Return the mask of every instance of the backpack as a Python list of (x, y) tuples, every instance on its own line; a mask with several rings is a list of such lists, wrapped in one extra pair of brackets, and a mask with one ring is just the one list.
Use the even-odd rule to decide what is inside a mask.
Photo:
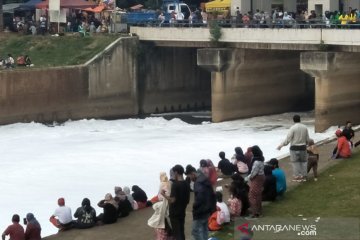
[(238, 172), (244, 174), (249, 172), (249, 169), (247, 164), (241, 161), (237, 161), (237, 164)]

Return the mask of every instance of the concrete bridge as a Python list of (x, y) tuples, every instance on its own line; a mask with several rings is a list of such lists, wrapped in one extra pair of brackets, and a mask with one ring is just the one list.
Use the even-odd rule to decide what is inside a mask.
[(250, 28), (223, 28), (221, 38), (218, 43), (222, 48), (214, 47), (210, 41), (210, 33), (208, 28), (151, 28), (131, 27), (131, 33), (136, 34), (142, 42), (149, 43), (159, 47), (182, 48), (197, 48), (197, 65), (211, 72), (211, 96), (212, 118), (214, 122), (266, 114), (315, 108), (315, 123), (316, 131), (322, 131), (332, 125), (342, 125), (347, 119), (360, 124), (360, 82), (357, 78), (360, 74), (360, 31), (355, 29), (272, 29)]
[(322, 131), (332, 125), (342, 125), (347, 120), (351, 120), (356, 124), (360, 124), (360, 83), (358, 79), (360, 58), (359, 48), (360, 42), (360, 30), (312, 29), (222, 29), (221, 47), (214, 47), (209, 40), (209, 28), (131, 28), (131, 32), (138, 36), (120, 38), (84, 65), (42, 69), (38, 68), (12, 71), (0, 71), (0, 124), (4, 124), (22, 121), (32, 121), (47, 122), (86, 118), (114, 118), (136, 116), (143, 114), (211, 108), (213, 122), (292, 111), (311, 110), (315, 108), (316, 131)]

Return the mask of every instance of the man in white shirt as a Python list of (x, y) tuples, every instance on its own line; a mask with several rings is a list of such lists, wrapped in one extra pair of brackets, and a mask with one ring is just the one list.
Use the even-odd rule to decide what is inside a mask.
[(53, 225), (61, 230), (63, 230), (68, 229), (72, 227), (72, 217), (71, 210), (69, 207), (65, 206), (65, 202), (64, 198), (60, 198), (59, 197), (58, 202), (59, 207), (55, 210), (54, 214), (50, 217), (50, 221)]
[(8, 68), (14, 68), (14, 64), (15, 62), (11, 54), (8, 54), (8, 56), (5, 60), (5, 67)]
[(306, 181), (307, 171), (307, 155), (306, 148), (309, 141), (309, 135), (308, 130), (304, 124), (300, 123), (300, 115), (294, 115), (293, 120), (295, 124), (291, 127), (288, 133), (286, 139), (276, 148), (279, 150), (284, 146), (288, 145), (290, 142), (290, 160), (292, 164), (293, 168), (293, 181), (301, 182)]

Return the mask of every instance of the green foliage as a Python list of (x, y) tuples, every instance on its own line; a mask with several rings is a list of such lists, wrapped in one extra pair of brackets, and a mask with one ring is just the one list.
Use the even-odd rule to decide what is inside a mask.
[(326, 45), (322, 39), (318, 47), (320, 51), (326, 51), (330, 50), (330, 47), (327, 43)]
[(210, 35), (210, 41), (216, 45), (219, 41), (221, 39), (222, 35), (221, 27), (219, 25), (217, 21), (211, 21), (210, 24), (210, 29), (209, 27)]
[(1, 57), (5, 57), (9, 53), (13, 54), (14, 59), (21, 55), (29, 55), (36, 67), (61, 66), (83, 64), (101, 51), (112, 42), (116, 40), (117, 36), (111, 35), (104, 35), (93, 37), (89, 37), (85, 38), (77, 36), (65, 36), (61, 37), (41, 36), (27, 36), (13, 35), (1, 39), (0, 51)]

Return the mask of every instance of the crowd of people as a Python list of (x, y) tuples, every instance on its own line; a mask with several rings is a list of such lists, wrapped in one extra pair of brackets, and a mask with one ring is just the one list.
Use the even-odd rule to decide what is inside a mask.
[(355, 25), (360, 23), (360, 13), (358, 9), (349, 8), (349, 10), (341, 12), (337, 11), (331, 12), (326, 10), (324, 14), (318, 14), (313, 10), (310, 11), (306, 10), (300, 10), (297, 12), (284, 12), (278, 9), (276, 9), (270, 13), (262, 11), (257, 9), (255, 13), (250, 12), (243, 14), (237, 9), (235, 17), (233, 17), (238, 27), (248, 27), (271, 28), (277, 27), (278, 28), (308, 28), (314, 27), (339, 28), (339, 27), (343, 28), (351, 26), (355, 27)]
[[(349, 11), (325, 11), (324, 14), (318, 14), (313, 10), (299, 10), (296, 12), (288, 12), (276, 9), (270, 12), (264, 11), (257, 9), (255, 11), (243, 12), (237, 7), (234, 16), (230, 15), (230, 10), (225, 10), (222, 12), (207, 12), (201, 9), (194, 9), (188, 18), (184, 18), (183, 14), (174, 12), (170, 14), (169, 26), (183, 26), (187, 25), (192, 26), (207, 26), (212, 21), (218, 21), (222, 26), (233, 27), (256, 28), (315, 28), (319, 27), (330, 28), (358, 28), (357, 25), (360, 24), (360, 10), (349, 8)], [(159, 26), (164, 26), (165, 15), (160, 13), (158, 19), (160, 23)]]
[(89, 33), (108, 33), (110, 28), (111, 19), (110, 16), (100, 18), (96, 18), (94, 14), (90, 14), (84, 11), (73, 11), (67, 18), (66, 23), (61, 23), (59, 31), (57, 28), (57, 24), (49, 23), (48, 18), (44, 15), (41, 16), (38, 21), (34, 20), (34, 15), (32, 18), (18, 17), (13, 17), (13, 25), (9, 30), (15, 31), (20, 34), (29, 35), (39, 35), (54, 34), (64, 32), (79, 32), (80, 34)]
[[(244, 217), (251, 219), (262, 217), (262, 201), (274, 201), (279, 198), (283, 198), (287, 188), (285, 172), (280, 168), (278, 159), (273, 158), (265, 162), (265, 158), (260, 147), (256, 145), (251, 147), (244, 153), (241, 147), (236, 147), (234, 155), (228, 160), (224, 151), (219, 152), (219, 161), (216, 167), (211, 160), (207, 159), (200, 160), (198, 169), (189, 164), (185, 168), (179, 164), (174, 166), (170, 169), (169, 178), (165, 172), (161, 172), (159, 178), (159, 189), (157, 195), (148, 200), (147, 194), (137, 185), (131, 186), (132, 194), (129, 187), (114, 187), (114, 196), (109, 192), (97, 205), (104, 210), (99, 216), (88, 198), (83, 199), (81, 205), (73, 215), (70, 207), (66, 206), (64, 197), (58, 199), (58, 207), (50, 217), (50, 222), (61, 231), (73, 228), (85, 229), (99, 225), (115, 223), (120, 218), (127, 217), (132, 211), (152, 206), (154, 210), (153, 214), (148, 220), (148, 225), (154, 229), (157, 240), (168, 240), (172, 239), (185, 240), (185, 224), (186, 208), (190, 201), (190, 193), (195, 193), (192, 208), (192, 235), (195, 240), (208, 240), (208, 231), (216, 231), (237, 218)], [(317, 169), (319, 158), (319, 152), (313, 140), (309, 138), (309, 134), (305, 125), (301, 123), (299, 114), (293, 117), (294, 124), (290, 129), (284, 141), (278, 147), (279, 151), (283, 146), (290, 144), (290, 160), (293, 167), (293, 176), (292, 181), (301, 183), (308, 180), (308, 174), (313, 168), (314, 176), (313, 180), (317, 181), (318, 176)], [(32, 213), (28, 213), (23, 223), (27, 224), (25, 232), (20, 223), (20, 217), (16, 213), (12, 219), (13, 224), (4, 231), (2, 238), (9, 234), (11, 240), (40, 240), (41, 226)], [(351, 154), (351, 148), (360, 145), (352, 142), (355, 134), (350, 121), (348, 121), (344, 129), (339, 129), (335, 132), (338, 139), (332, 158), (349, 158)], [(231, 178), (231, 183), (223, 185), (218, 182), (219, 178)], [(229, 200), (224, 201), (224, 188), (228, 191)]]
[(21, 55), (17, 57), (16, 62), (15, 61), (12, 55), (13, 54), (8, 54), (7, 57), (4, 58), (0, 57), (0, 68), (7, 69), (12, 69), (16, 67), (14, 66), (20, 66), (33, 67), (34, 65), (31, 60), (31, 58), (27, 55)]

